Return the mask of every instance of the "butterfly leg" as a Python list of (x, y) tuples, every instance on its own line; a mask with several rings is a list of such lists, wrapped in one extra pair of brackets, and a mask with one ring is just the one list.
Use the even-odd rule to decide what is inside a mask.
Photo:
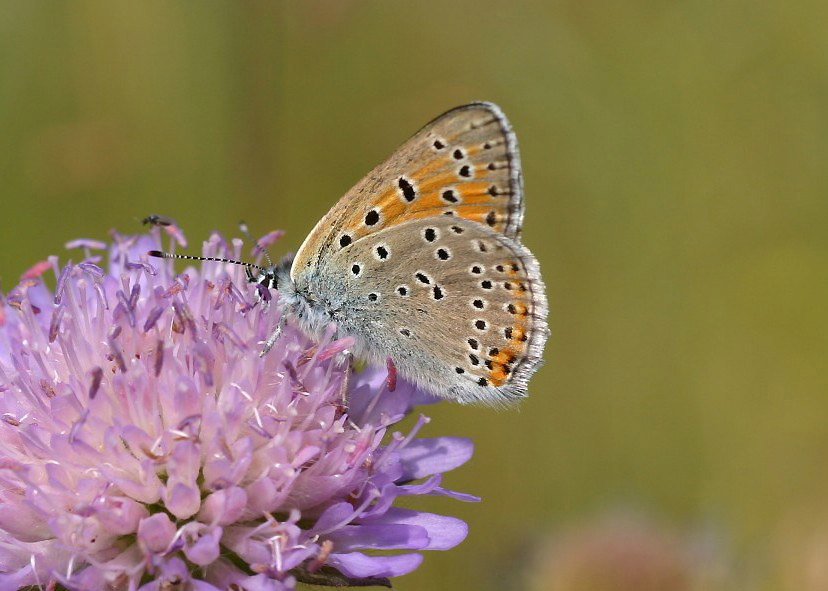
[(350, 351), (346, 350), (341, 353), (341, 362), (340, 362), (345, 370), (344, 377), (342, 381), (339, 395), (340, 399), (339, 407), (342, 413), (347, 412), (349, 403), (348, 393), (350, 385), (352, 369), (353, 355)]
[(286, 324), (286, 317), (283, 313), (280, 317), (279, 321), (277, 325), (274, 329), (270, 336), (265, 343), (262, 351), (259, 356), (262, 357), (268, 353), (272, 348), (278, 340)]
[(390, 355), (386, 360), (387, 375), (386, 380), (386, 386), (389, 392), (394, 392), (396, 388), (397, 382), (397, 372), (396, 367)]

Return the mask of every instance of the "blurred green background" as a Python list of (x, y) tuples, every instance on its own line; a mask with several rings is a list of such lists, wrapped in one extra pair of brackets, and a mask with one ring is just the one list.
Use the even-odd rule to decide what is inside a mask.
[(260, 234), (278, 227), (289, 232), (275, 250), (294, 250), (318, 219), (346, 189), (425, 122), (450, 107), (479, 98), (500, 103), (518, 132), (524, 164), (527, 210), (524, 241), (539, 258), (549, 290), (551, 330), (545, 361), (519, 411), (503, 411), (446, 404), (433, 409), (425, 435), (458, 434), (477, 441), (474, 461), (447, 478), (449, 486), (484, 497), (477, 505), (436, 498), (418, 506), (464, 518), (472, 527), (467, 541), (451, 552), (429, 554), (420, 570), (395, 582), (398, 589), (598, 589), (538, 575), (544, 564), (562, 573), (581, 527), (601, 538), (603, 516), (621, 514), (658, 549), (660, 536), (673, 537), (680, 555), (702, 556), (691, 566), (730, 589), (828, 589), (828, 127), (828, 4), (814, 1), (476, 1), (15, 2), (0, 1), (0, 280), (8, 290), (24, 270), (75, 237), (106, 238), (108, 229), (139, 231), (139, 219), (152, 212), (176, 217), (191, 240), (191, 253), (214, 228), (232, 235), (243, 218)]

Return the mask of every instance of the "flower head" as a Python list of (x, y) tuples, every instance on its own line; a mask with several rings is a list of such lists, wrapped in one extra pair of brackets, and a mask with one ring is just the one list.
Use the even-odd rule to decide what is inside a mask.
[[(159, 229), (151, 236), (114, 236), (106, 266), (94, 252), (107, 246), (93, 241), (76, 241), (70, 246), (84, 249), (83, 261), (59, 267), (55, 257), (32, 268), (0, 303), (0, 590), (38, 585), (82, 591), (168, 589), (274, 591), (294, 589), (297, 580), (326, 585), (379, 584), (416, 569), (423, 557), (417, 551), (449, 549), (464, 539), (467, 526), (458, 519), (395, 507), (398, 496), (439, 495), (475, 500), (440, 487), (441, 475), (465, 462), (473, 453), (470, 441), (453, 437), (417, 438), (427, 419), (421, 416), (407, 435), (390, 431), (415, 405), (434, 401), (404, 382), (389, 392), (385, 370), (351, 371), (348, 339), (315, 343), (288, 327), (271, 352), (260, 358), (261, 343), (278, 321), (277, 306), (258, 305), (240, 267), (209, 262), (176, 276), (170, 261), (147, 260), (146, 251), (159, 247)], [(213, 236), (204, 246), (204, 256), (239, 257), (242, 243)], [(53, 294), (39, 276), (52, 268), (58, 281)]]

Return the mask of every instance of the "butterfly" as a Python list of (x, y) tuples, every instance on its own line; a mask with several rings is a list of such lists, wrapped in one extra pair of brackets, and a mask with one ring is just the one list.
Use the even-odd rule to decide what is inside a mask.
[(524, 210), (521, 166), (516, 138), (500, 107), (488, 102), (476, 102), (453, 108), (428, 123), (346, 193), (314, 227), (293, 258), (248, 274), (248, 278), (266, 289), (277, 289), (282, 321), (264, 347), (267, 352), (277, 341), (285, 322), (292, 318), (305, 333), (318, 336), (333, 322), (337, 337), (350, 336), (356, 340), (352, 353), (378, 365), (390, 359), (400, 375), (431, 393), (463, 403), (503, 403), (525, 397), (529, 380), (539, 366), (548, 335), (546, 295), (537, 260), (520, 240)]

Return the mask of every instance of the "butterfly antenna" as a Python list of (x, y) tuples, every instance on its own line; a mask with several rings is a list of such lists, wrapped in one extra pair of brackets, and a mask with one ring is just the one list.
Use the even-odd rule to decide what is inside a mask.
[(250, 242), (254, 243), (256, 248), (260, 250), (264, 255), (269, 267), (274, 267), (273, 263), (266, 248), (262, 248), (259, 244), (258, 240), (255, 240), (252, 236), (246, 223), (243, 220), (239, 222), (239, 228), (242, 233)]
[(199, 256), (185, 255), (169, 253), (156, 250), (152, 250), (147, 252), (149, 256), (158, 258), (175, 259), (202, 261), (208, 261), (234, 264), (244, 266), (248, 268), (253, 268), (266, 273), (266, 269), (258, 265), (251, 263), (225, 258)]

